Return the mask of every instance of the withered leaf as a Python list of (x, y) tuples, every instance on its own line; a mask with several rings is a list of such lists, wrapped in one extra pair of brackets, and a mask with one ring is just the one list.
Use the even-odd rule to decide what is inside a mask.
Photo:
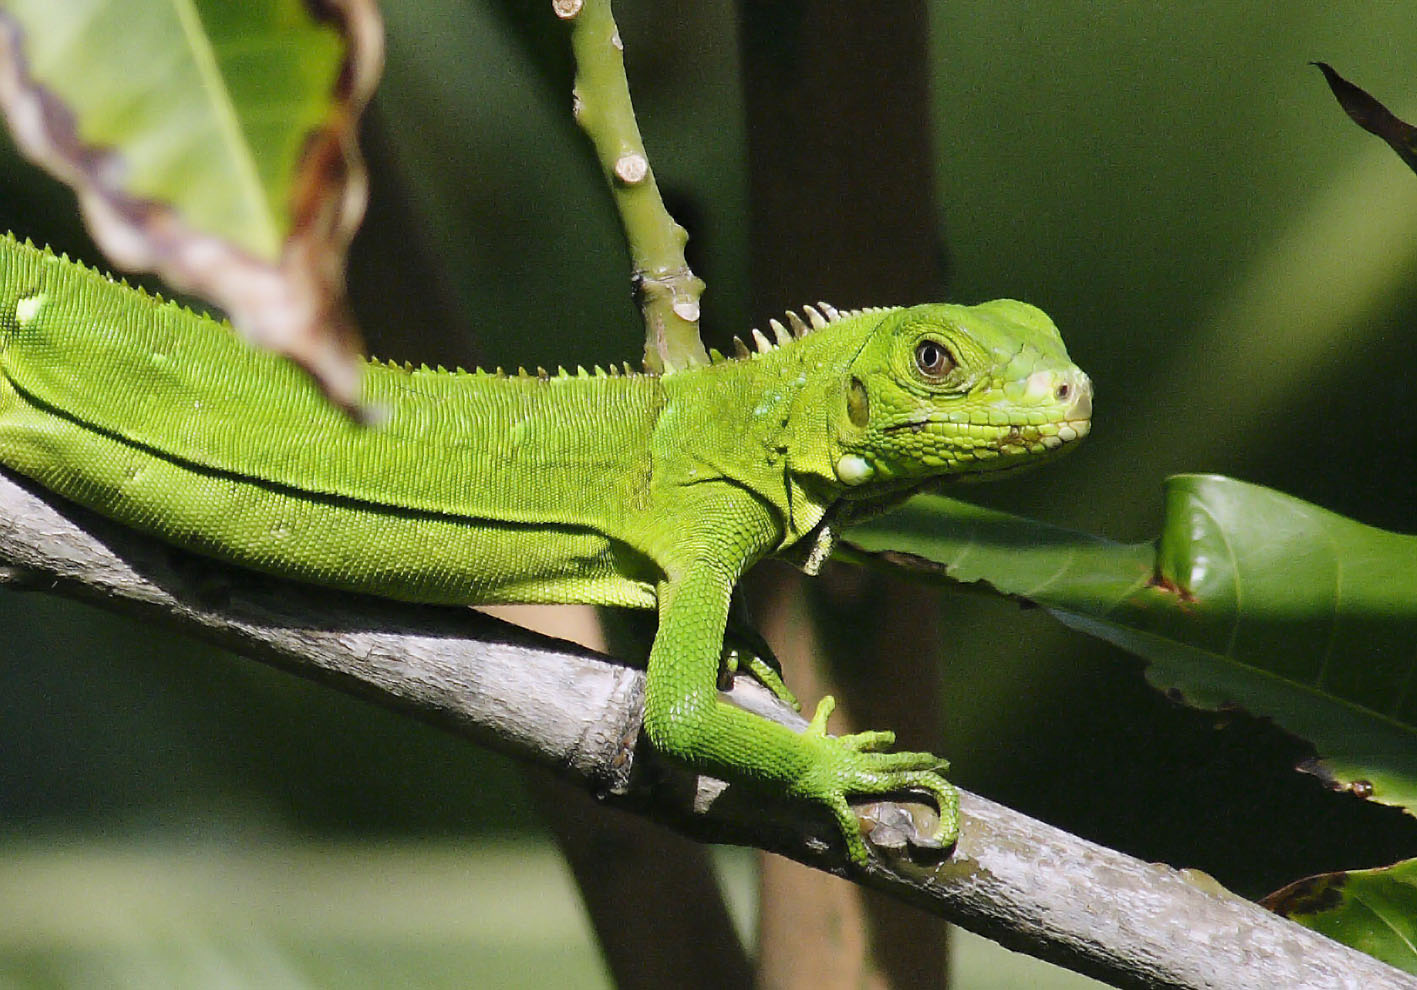
[(382, 28), (373, 0), (272, 0), (254, 5), (205, 0), (180, 5), (124, 0), (78, 6), (44, 0), (7, 0), (0, 8), (0, 106), (18, 145), (29, 157), (75, 188), (87, 224), (99, 246), (120, 269), (155, 271), (176, 289), (201, 297), (228, 313), (237, 329), (254, 343), (286, 354), (307, 369), (330, 398), (351, 411), (359, 411), (359, 337), (345, 303), (344, 256), (364, 210), (366, 180), (354, 134), (382, 67)]
[(1312, 62), (1322, 72), (1331, 90), (1341, 106), (1352, 120), (1365, 130), (1383, 139), (1413, 171), (1417, 173), (1417, 128), (1401, 120), (1364, 90), (1344, 78), (1325, 62)]

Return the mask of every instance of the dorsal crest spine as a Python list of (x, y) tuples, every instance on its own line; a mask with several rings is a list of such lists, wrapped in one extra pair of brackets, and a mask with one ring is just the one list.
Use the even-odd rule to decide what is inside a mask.
[[(730, 356), (715, 348), (708, 349), (709, 363), (715, 365), (731, 361), (752, 360), (841, 321), (869, 314), (887, 312), (889, 307), (865, 307), (842, 310), (824, 301), (801, 306), (801, 314), (788, 309), (781, 317), (768, 320), (769, 335), (756, 328), (750, 329), (748, 342), (736, 335), (732, 340), (733, 352)], [(459, 367), (457, 373), (507, 378), (512, 377), (539, 379), (545, 381), (555, 378), (624, 377), (654, 376), (654, 372), (637, 370), (627, 362), (604, 367), (597, 365), (590, 369), (578, 365), (573, 372), (559, 366), (553, 373), (540, 365), (532, 373), (521, 367), (513, 375), (498, 367), (491, 372), (478, 367), (470, 373)], [(381, 362), (371, 359), (373, 363), (385, 364), (393, 369), (400, 366), (394, 361)], [(412, 364), (403, 361), (402, 368), (407, 371), (415, 370)], [(447, 373), (440, 364), (436, 369), (438, 373)], [(418, 370), (429, 371), (426, 365)]]
[(732, 339), (733, 354), (730, 358), (717, 349), (709, 349), (710, 364), (756, 358), (840, 321), (873, 313), (885, 313), (887, 307), (869, 307), (841, 310), (822, 300), (815, 304), (802, 306), (802, 316), (791, 310), (785, 312), (783, 319), (772, 318), (768, 322), (771, 338), (757, 328), (751, 329), (752, 347), (739, 336)]

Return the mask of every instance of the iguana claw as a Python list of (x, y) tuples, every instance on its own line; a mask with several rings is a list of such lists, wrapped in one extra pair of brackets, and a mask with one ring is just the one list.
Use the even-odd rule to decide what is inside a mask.
[(958, 828), (958, 794), (939, 774), (948, 768), (948, 761), (925, 752), (881, 752), (894, 743), (894, 733), (887, 731), (868, 731), (840, 737), (826, 735), (826, 721), (836, 705), (832, 696), (824, 696), (803, 735), (817, 750), (815, 766), (792, 787), (799, 796), (825, 804), (837, 820), (851, 861), (861, 867), (870, 858), (859, 820), (847, 800), (848, 795), (879, 796), (919, 790), (931, 795), (939, 811), (939, 823), (929, 842), (946, 848), (956, 840)]

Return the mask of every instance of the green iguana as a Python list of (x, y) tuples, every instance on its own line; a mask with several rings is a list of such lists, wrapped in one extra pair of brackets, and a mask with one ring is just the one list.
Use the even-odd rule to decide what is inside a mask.
[[(643, 729), (655, 750), (696, 770), (817, 802), (834, 814), (851, 860), (863, 863), (868, 853), (847, 797), (920, 790), (938, 802), (942, 845), (956, 837), (957, 799), (937, 756), (891, 751), (890, 731), (827, 736), (828, 697), (801, 734), (725, 703), (718, 695), (725, 626), (735, 582), (759, 558), (793, 551), (805, 570), (820, 567), (840, 521), (892, 505), (941, 478), (998, 476), (1046, 458), (1089, 431), (1092, 386), (1043, 312), (1017, 301), (840, 311), (823, 304), (771, 324), (775, 341), (754, 329), (755, 350), (663, 376), (610, 370), (507, 375), (368, 364), (365, 400), (384, 415), (382, 426), (358, 426), (321, 398), (300, 372), (278, 358), (248, 349), (222, 324), (118, 283), (66, 259), (6, 238), (0, 245), (0, 463), (97, 512), (182, 547), (283, 577), (400, 599), (436, 603), (553, 602), (658, 608), (659, 623), (648, 665)], [(766, 662), (751, 657), (748, 668), (782, 697), (791, 698)]]

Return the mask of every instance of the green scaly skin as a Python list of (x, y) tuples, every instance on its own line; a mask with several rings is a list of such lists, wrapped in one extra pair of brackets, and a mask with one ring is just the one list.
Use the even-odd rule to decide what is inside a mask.
[(400, 599), (433, 603), (568, 602), (658, 608), (660, 624), (649, 661), (644, 730), (656, 750), (697, 770), (817, 802), (836, 816), (849, 859), (861, 865), (869, 854), (847, 799), (916, 790), (932, 795), (942, 812), (937, 840), (948, 845), (957, 833), (957, 800), (936, 756), (889, 752), (891, 732), (827, 736), (828, 697), (802, 735), (726, 704), (716, 691), (731, 591), (744, 571), (763, 556), (830, 543), (831, 519), (879, 510), (942, 478), (994, 476), (1045, 459), (1088, 431), (1092, 388), (1043, 312), (1014, 301), (810, 314), (811, 332), (795, 334), (775, 323), (776, 345), (754, 331), (758, 351), (668, 375), (587, 373), (513, 376), (369, 365), (365, 398), (385, 416), (381, 428), (359, 427), (321, 399), (298, 370), (242, 345), (224, 325), (121, 285), (68, 260), (6, 238), (0, 245), (0, 463), (115, 520), (192, 550), (284, 577)]

